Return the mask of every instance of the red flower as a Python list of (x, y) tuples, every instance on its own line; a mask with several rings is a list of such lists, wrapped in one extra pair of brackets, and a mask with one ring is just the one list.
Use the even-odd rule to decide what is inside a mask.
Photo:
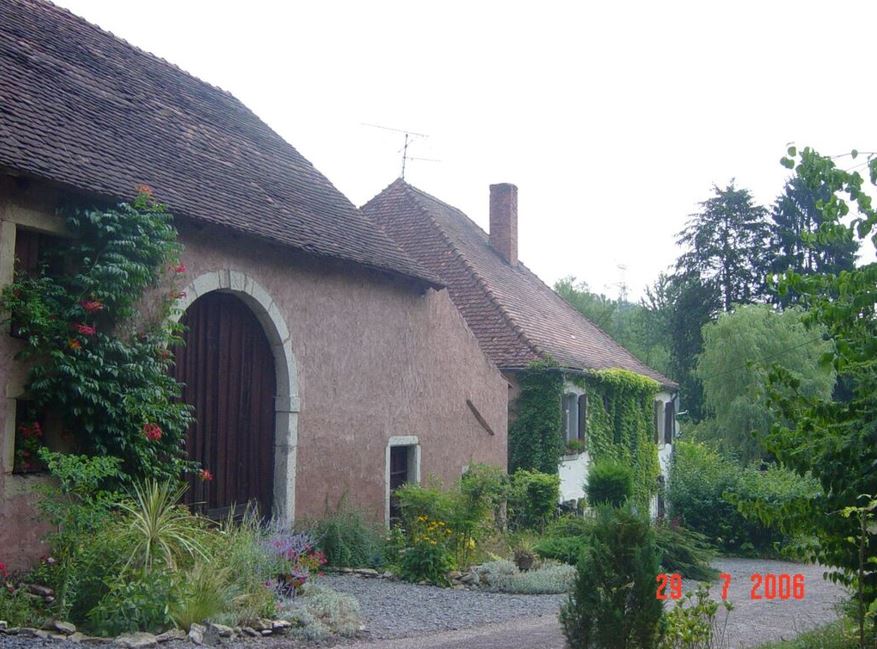
[(198, 477), (203, 481), (207, 482), (212, 481), (214, 477), (211, 471), (207, 469), (201, 469), (199, 472)]
[(184, 273), (188, 270), (187, 269), (184, 263), (181, 262), (181, 263), (173, 269), (177, 273)]
[(72, 350), (77, 350), (81, 349), (81, 344), (79, 340), (73, 338), (69, 338), (71, 339), (68, 339), (68, 347)]
[(93, 312), (102, 310), (104, 306), (100, 301), (96, 300), (85, 300), (80, 303), (86, 312), (92, 313)]
[(143, 430), (144, 434), (148, 440), (153, 441), (157, 441), (161, 439), (163, 433), (161, 429), (158, 425), (152, 423), (148, 423), (144, 425)]
[(0, 576), (6, 577), (8, 574), (6, 564), (2, 562), (0, 562)]
[(94, 335), (96, 332), (96, 328), (92, 326), (81, 323), (73, 323), (72, 327), (79, 333), (83, 335)]
[(151, 198), (153, 196), (153, 192), (152, 188), (145, 184), (138, 184), (135, 189), (138, 194), (142, 194), (147, 196)]

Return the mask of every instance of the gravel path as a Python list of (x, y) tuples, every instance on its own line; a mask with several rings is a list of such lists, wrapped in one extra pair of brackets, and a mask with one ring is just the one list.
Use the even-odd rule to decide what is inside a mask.
[[(741, 647), (753, 647), (766, 642), (791, 639), (803, 632), (828, 623), (837, 618), (836, 606), (848, 595), (844, 588), (822, 578), (824, 567), (776, 561), (733, 558), (713, 561), (714, 567), (732, 576), (728, 596), (735, 609), (730, 613), (727, 630), (730, 647), (737, 649)], [(805, 594), (803, 600), (788, 599), (754, 600), (750, 598), (753, 583), (750, 577), (754, 574), (803, 574), (805, 579)], [(721, 594), (721, 585), (715, 585), (712, 591), (714, 598)], [(764, 596), (763, 586), (759, 593)]]
[(371, 638), (380, 639), (396, 638), (479, 626), (509, 620), (547, 615), (555, 618), (566, 595), (512, 595), (414, 585), (409, 583), (345, 576), (326, 576), (319, 582), (336, 590), (354, 595), (359, 601), (365, 624)]
[[(403, 649), (407, 647), (456, 647), (478, 649), (503, 649), (507, 647), (563, 649), (564, 643), (556, 615), (566, 596), (554, 595), (517, 596), (467, 591), (458, 591), (386, 581), (336, 576), (325, 580), (330, 587), (353, 594), (360, 602), (370, 640), (352, 645), (364, 649)], [(846, 596), (843, 588), (822, 579), (822, 567), (775, 561), (732, 558), (714, 561), (714, 568), (732, 575), (728, 598), (735, 606), (728, 619), (726, 634), (730, 648), (754, 647), (765, 642), (792, 638), (802, 632), (832, 621), (837, 617), (834, 607)], [(803, 600), (750, 600), (752, 573), (803, 574), (805, 578), (805, 596)], [(713, 598), (719, 597), (721, 585), (716, 583), (712, 590)], [(410, 636), (411, 644), (391, 639)], [(695, 587), (697, 582), (685, 582), (686, 591)]]

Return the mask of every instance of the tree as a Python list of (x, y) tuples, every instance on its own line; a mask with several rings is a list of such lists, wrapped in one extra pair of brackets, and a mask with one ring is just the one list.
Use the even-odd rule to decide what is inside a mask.
[(733, 312), (720, 315), (717, 321), (705, 325), (703, 329), (703, 352), (698, 356), (695, 374), (702, 384), (706, 409), (712, 417), (708, 427), (713, 433), (723, 451), (731, 453), (745, 463), (763, 457), (764, 451), (760, 443), (777, 420), (768, 403), (766, 381), (769, 372), (774, 365), (782, 367), (797, 383), (800, 394), (830, 399), (834, 380), (834, 371), (829, 367), (820, 364), (820, 359), (831, 352), (831, 343), (823, 340), (824, 329), (818, 327), (809, 329), (803, 324), (801, 309), (792, 308), (780, 313), (766, 305), (738, 306)]
[(629, 302), (622, 298), (613, 299), (605, 295), (591, 292), (587, 283), (577, 281), (575, 277), (569, 276), (555, 282), (554, 290), (572, 306), (623, 346), (645, 364), (663, 373), (669, 372), (669, 351), (666, 330), (661, 321), (663, 315), (653, 310), (644, 303), (638, 304)]
[(653, 531), (647, 518), (632, 514), (627, 508), (598, 507), (593, 533), (579, 560), (576, 580), (570, 598), (561, 609), (560, 620), (568, 646), (572, 649), (656, 649), (660, 636), (663, 605), (656, 597), (656, 581), (660, 560)]
[(648, 299), (664, 305), (661, 322), (668, 328), (670, 345), (669, 373), (679, 384), (681, 406), (694, 421), (701, 419), (703, 408), (702, 386), (694, 371), (697, 356), (702, 350), (702, 327), (713, 319), (720, 308), (720, 297), (714, 285), (703, 283), (698, 275), (673, 275), (657, 282)]
[[(812, 191), (801, 178), (793, 177), (786, 183), (783, 191), (776, 200), (770, 212), (771, 223), (770, 248), (774, 255), (770, 263), (770, 271), (778, 274), (790, 270), (802, 275), (821, 273), (837, 274), (844, 270), (849, 271), (854, 268), (859, 246), (851, 230), (842, 236), (830, 239), (818, 236), (823, 221), (821, 212), (816, 206), (817, 200), (825, 201), (828, 197), (828, 191), (824, 185)], [(775, 301), (785, 306), (794, 302), (796, 296), (787, 292), (783, 299), (775, 296)]]
[(698, 277), (703, 285), (715, 287), (719, 294), (723, 310), (730, 311), (734, 303), (751, 303), (763, 294), (767, 268), (765, 251), (769, 236), (766, 208), (756, 205), (749, 190), (736, 188), (733, 181), (724, 189), (714, 186), (714, 196), (701, 203), (701, 211), (692, 215), (685, 229), (680, 233), (677, 243), (688, 249), (677, 261), (677, 274)]
[[(810, 473), (820, 481), (824, 493), (802, 524), (818, 539), (812, 558), (840, 570), (833, 578), (856, 587), (863, 610), (877, 600), (877, 573), (872, 562), (863, 567), (864, 557), (877, 557), (877, 539), (872, 522), (866, 539), (861, 539), (860, 521), (843, 513), (867, 506), (869, 495), (877, 494), (877, 305), (877, 263), (871, 262), (839, 274), (787, 272), (779, 283), (779, 295), (793, 291), (809, 309), (805, 322), (812, 328), (824, 327), (835, 344), (825, 359), (849, 389), (850, 399), (833, 400), (822, 395), (806, 395), (796, 377), (781, 369), (771, 374), (772, 399), (781, 421), (792, 423), (775, 426), (765, 441), (765, 448), (802, 475)], [(813, 192), (823, 187), (826, 194), (814, 203), (822, 218), (818, 238), (831, 244), (850, 239), (877, 241), (877, 212), (864, 188), (866, 182), (858, 171), (843, 171), (834, 160), (808, 148), (799, 152), (792, 146), (782, 161)], [(870, 183), (877, 186), (877, 158), (872, 157), (866, 161)], [(849, 220), (852, 205), (858, 212)]]

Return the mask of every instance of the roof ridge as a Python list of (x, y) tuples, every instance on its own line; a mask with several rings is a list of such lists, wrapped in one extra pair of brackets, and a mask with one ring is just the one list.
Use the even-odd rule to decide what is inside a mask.
[(427, 193), (401, 179), (403, 190), (408, 192), (415, 204), (426, 216), (445, 242), (463, 264), (487, 296), (489, 301), (495, 306), (503, 319), (534, 354), (543, 357), (547, 355), (526, 335), (523, 329), (503, 305), (485, 279), (461, 250), (457, 247), (444, 230), (438, 223), (428, 208), (422, 204), (417, 194), (421, 194), (452, 209), (460, 214), (477, 226), (464, 212)]

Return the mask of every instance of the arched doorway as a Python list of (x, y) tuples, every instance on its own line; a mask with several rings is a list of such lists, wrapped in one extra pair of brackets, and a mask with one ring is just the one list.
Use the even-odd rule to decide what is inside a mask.
[(240, 514), (250, 502), (258, 504), (261, 514), (268, 516), (272, 511), (274, 490), (275, 410), (276, 376), (274, 355), (262, 325), (247, 305), (232, 293), (212, 291), (197, 298), (186, 310), (180, 321), (188, 328), (184, 335), (185, 345), (176, 349), (175, 379), (184, 384), (183, 399), (195, 408), (196, 421), (189, 430), (187, 438), (187, 454), (212, 473), (213, 480), (204, 481), (190, 476), (186, 501), (213, 518), (222, 518), (231, 513)]

